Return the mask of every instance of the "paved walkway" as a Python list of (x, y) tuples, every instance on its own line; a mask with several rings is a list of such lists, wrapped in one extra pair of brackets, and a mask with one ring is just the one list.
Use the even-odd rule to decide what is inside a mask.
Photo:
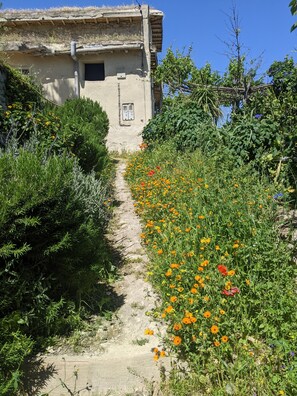
[[(156, 334), (164, 333), (165, 329), (158, 329), (156, 325), (146, 313), (156, 306), (157, 297), (154, 293), (150, 284), (144, 280), (148, 259), (141, 245), (140, 238), (141, 228), (139, 220), (135, 213), (131, 193), (124, 178), (124, 174), (126, 165), (124, 160), (118, 160), (115, 184), (116, 188), (115, 198), (118, 203), (114, 215), (109, 238), (115, 249), (119, 251), (125, 260), (125, 264), (121, 269), (121, 277), (114, 285), (114, 290), (118, 296), (122, 296), (123, 302), (116, 314), (113, 335), (102, 344), (102, 349), (93, 353), (88, 352), (80, 355), (56, 354), (50, 354), (43, 357), (46, 365), (51, 365), (56, 370), (56, 374), (49, 381), (40, 394), (48, 392), (50, 396), (78, 395), (83, 396), (116, 395), (123, 396), (128, 394), (137, 396), (152, 395), (159, 395), (158, 386), (153, 384), (158, 382), (160, 361), (156, 363), (153, 359), (152, 349), (156, 347), (161, 348), (159, 339)], [(146, 328), (154, 330), (155, 335), (149, 336), (143, 335)], [(68, 388), (61, 386), (61, 380), (65, 383)], [(161, 360), (168, 364), (167, 358)], [(80, 393), (78, 390), (88, 387)]]

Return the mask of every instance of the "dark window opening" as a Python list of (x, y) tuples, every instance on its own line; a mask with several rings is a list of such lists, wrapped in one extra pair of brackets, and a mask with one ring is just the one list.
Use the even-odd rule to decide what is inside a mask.
[(96, 64), (85, 64), (85, 80), (88, 81), (101, 81), (105, 80), (105, 72), (104, 63), (100, 63)]
[(28, 68), (19, 68), (19, 71), (24, 75), (29, 75), (30, 72)]

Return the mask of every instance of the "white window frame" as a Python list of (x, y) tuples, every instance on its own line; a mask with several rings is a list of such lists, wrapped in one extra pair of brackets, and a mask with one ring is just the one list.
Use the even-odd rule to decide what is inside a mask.
[(122, 106), (122, 120), (125, 121), (133, 121), (135, 118), (134, 103), (123, 103)]

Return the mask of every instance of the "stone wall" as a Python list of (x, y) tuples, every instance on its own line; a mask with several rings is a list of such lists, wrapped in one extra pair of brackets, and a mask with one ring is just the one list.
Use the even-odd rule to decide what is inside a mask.
[(44, 23), (38, 26), (25, 25), (13, 27), (6, 27), (0, 37), (0, 42), (2, 50), (13, 43), (15, 45), (20, 46), (24, 44), (31, 46), (41, 45), (52, 46), (56, 46), (69, 48), (71, 40), (77, 41), (78, 44), (86, 44), (90, 45), (95, 44), (101, 44), (120, 43), (138, 41), (142, 41), (142, 30), (140, 21), (132, 24), (127, 21), (121, 21), (118, 23), (114, 22), (110, 23), (92, 23), (80, 24), (79, 27), (75, 24), (54, 26), (49, 23)]

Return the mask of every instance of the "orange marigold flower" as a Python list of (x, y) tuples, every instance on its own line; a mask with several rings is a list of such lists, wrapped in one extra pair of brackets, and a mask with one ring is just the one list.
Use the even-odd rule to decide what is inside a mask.
[(200, 281), (202, 279), (201, 276), (197, 275), (196, 274), (195, 279), (196, 281)]
[(179, 268), (179, 264), (175, 263), (171, 263), (173, 264), (170, 264), (170, 266), (172, 269), (176, 269)]
[(177, 336), (176, 335), (173, 339), (174, 346), (175, 344), (176, 346), (181, 344), (182, 340), (181, 337)]
[(174, 250), (173, 250), (170, 252), (172, 253), (170, 254), (175, 256), (176, 255), (176, 251)]
[(220, 345), (220, 342), (218, 341), (214, 341), (214, 345), (217, 347), (221, 346)]
[(238, 245), (240, 244), (236, 243), (234, 245), (233, 243), (233, 248), (236, 249), (240, 246)]
[(222, 309), (220, 309), (219, 313), (222, 315), (226, 314), (224, 313), (226, 312)]
[(193, 298), (189, 298), (188, 300), (190, 304), (193, 304), (194, 303), (194, 299)]
[(177, 297), (175, 296), (171, 296), (170, 299), (171, 302), (173, 303), (177, 301)]
[(157, 251), (158, 255), (162, 255), (163, 254), (163, 250), (161, 249), (160, 249)]
[(192, 289), (191, 287), (191, 293), (193, 294), (197, 294), (197, 289), (193, 287)]
[(159, 355), (157, 354), (154, 355), (154, 360), (157, 361), (159, 360)]
[(202, 215), (199, 215), (198, 218), (200, 219), (204, 219), (206, 217)]
[(204, 272), (204, 268), (200, 266), (199, 268), (198, 266), (198, 271), (202, 272), (203, 270)]
[(197, 318), (193, 317), (190, 318), (191, 322), (192, 323), (196, 323), (197, 322)]
[(208, 265), (209, 264), (209, 260), (204, 260), (201, 264), (202, 267), (204, 267)]
[(166, 356), (166, 352), (163, 350), (161, 351), (160, 352), (160, 357), (165, 357)]
[(182, 326), (180, 323), (175, 323), (173, 327), (174, 330), (177, 331), (181, 330)]
[(166, 313), (162, 313), (161, 316), (163, 318), (167, 317), (166, 316)]
[(183, 292), (184, 288), (183, 287), (179, 287), (177, 288), (178, 292), (181, 292), (179, 293)]
[(184, 317), (182, 320), (183, 323), (186, 324), (191, 324), (192, 322), (191, 323), (191, 318), (187, 317)]
[(210, 330), (212, 334), (216, 334), (220, 331), (219, 330), (218, 326), (214, 325), (213, 325)]
[(229, 338), (227, 337), (229, 336), (223, 336), (222, 335), (221, 340), (223, 343), (227, 343)]
[(172, 271), (170, 270), (168, 270), (165, 274), (166, 277), (170, 277), (172, 275)]
[(165, 312), (170, 313), (175, 309), (170, 305), (171, 306), (168, 306), (165, 310)]
[(203, 315), (206, 319), (207, 318), (211, 317), (211, 312), (209, 311), (207, 311), (203, 313)]
[(168, 286), (172, 289), (176, 288), (175, 287), (175, 285), (171, 284)]
[(210, 297), (208, 296), (206, 296), (202, 299), (207, 302), (210, 300)]
[(230, 271), (229, 270), (227, 274), (229, 275), (227, 276), (234, 276), (235, 274), (235, 270), (231, 270)]
[(156, 355), (159, 351), (157, 347), (153, 349), (153, 351)]

